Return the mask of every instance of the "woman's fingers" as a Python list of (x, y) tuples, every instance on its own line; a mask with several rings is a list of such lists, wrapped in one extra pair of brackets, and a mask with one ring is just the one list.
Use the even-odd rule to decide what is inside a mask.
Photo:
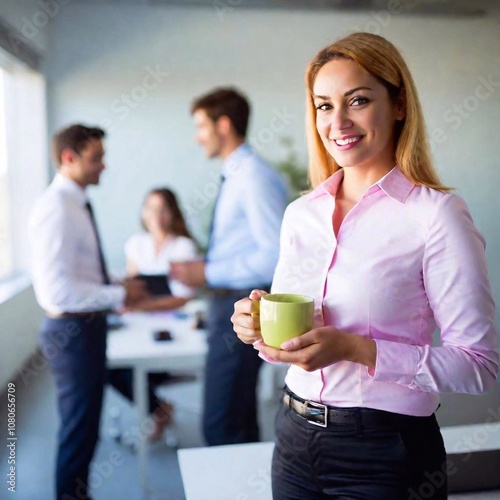
[(263, 290), (255, 289), (250, 293), (249, 298), (252, 300), (258, 300), (263, 296), (268, 294), (269, 293)]
[(250, 332), (257, 333), (260, 337), (260, 326), (257, 317), (257, 319), (251, 316), (247, 315), (234, 318), (234, 314), (231, 320), (233, 322), (234, 330), (238, 333), (239, 331), (246, 332)]
[(239, 300), (234, 304), (235, 314), (232, 316), (236, 315), (243, 314), (251, 314), (253, 306), (252, 305), (253, 301), (250, 298), (246, 297), (244, 298)]
[(246, 343), (252, 343), (261, 338), (260, 328), (259, 299), (268, 292), (256, 289), (251, 292), (249, 297), (244, 298), (236, 302), (234, 308), (234, 312), (231, 317), (231, 321), (234, 326), (234, 330), (242, 341)]

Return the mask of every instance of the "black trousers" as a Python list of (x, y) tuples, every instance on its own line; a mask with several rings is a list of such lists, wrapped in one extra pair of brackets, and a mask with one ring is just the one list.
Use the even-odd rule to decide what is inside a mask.
[(88, 486), (89, 465), (92, 459), (98, 439), (99, 425), (102, 406), (104, 384), (106, 377), (106, 341), (107, 325), (105, 316), (89, 318), (45, 319), (42, 325), (40, 342), (42, 350), (50, 366), (56, 384), (58, 408), (60, 423), (56, 469), (56, 482), (57, 500), (68, 500), (75, 498), (83, 500), (88, 498)]
[(261, 360), (253, 347), (242, 343), (235, 334), (230, 318), (234, 310), (234, 302), (241, 299), (244, 295), (229, 297), (214, 297), (210, 299), (207, 318), (208, 336), (208, 351), (205, 374), (203, 424), (204, 437), (209, 446), (217, 445), (254, 442), (259, 440), (259, 431), (257, 419), (257, 407), (256, 388)]
[(272, 487), (274, 500), (316, 500), (320, 499), (365, 500), (442, 500), (447, 498), (447, 480), (446, 455), (443, 442), (435, 416), (402, 418), (402, 423), (361, 427), (357, 425), (335, 424), (322, 428), (310, 423), (290, 409), (281, 404), (276, 419), (276, 444), (272, 464)]

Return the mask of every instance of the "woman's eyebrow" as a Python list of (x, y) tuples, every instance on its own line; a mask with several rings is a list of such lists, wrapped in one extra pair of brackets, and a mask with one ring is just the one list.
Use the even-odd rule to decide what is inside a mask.
[[(362, 90), (367, 90), (371, 91), (374, 89), (367, 87), (363, 86), (359, 86), (349, 90), (344, 93), (344, 96), (348, 97), (347, 96), (351, 95), (357, 91)], [(328, 100), (331, 98), (329, 96), (317, 95), (313, 95), (314, 100), (315, 99)]]
[(374, 90), (368, 87), (362, 86), (358, 86), (360, 87), (356, 87), (344, 93), (344, 96), (348, 96), (352, 94), (357, 91), (362, 90), (367, 90), (371, 91)]

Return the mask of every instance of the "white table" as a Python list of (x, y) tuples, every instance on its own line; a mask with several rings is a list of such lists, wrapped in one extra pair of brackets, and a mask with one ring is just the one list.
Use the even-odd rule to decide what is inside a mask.
[(179, 464), (186, 496), (186, 500), (205, 500), (209, 499), (226, 500), (272, 500), (271, 483), (271, 460), (274, 447), (274, 442), (266, 442), (235, 445), (230, 445), (178, 450)]
[(500, 478), (498, 472), (498, 466), (500, 462), (500, 422), (495, 420), (494, 414), (490, 413), (485, 418), (484, 423), (445, 427), (440, 428), (442, 433), (448, 458), (449, 492), (455, 492), (494, 489), (500, 488)]
[[(178, 450), (179, 464), (187, 500), (268, 500), (272, 500), (271, 481), (271, 462), (274, 442), (243, 444)], [(467, 425), (441, 428), (449, 463), (449, 488), (453, 492), (498, 488), (500, 484), (497, 471), (500, 455), (500, 422), (488, 421), (489, 423)]]
[[(177, 312), (160, 312), (156, 313), (129, 313), (122, 316), (125, 326), (117, 330), (111, 330), (108, 336), (107, 355), (109, 368), (131, 368), (133, 372), (133, 381), (134, 403), (137, 409), (139, 430), (143, 429), (143, 425), (148, 417), (148, 406), (147, 395), (148, 373), (158, 371), (197, 371), (203, 368), (207, 351), (206, 334), (205, 330), (197, 330), (193, 328), (194, 320), (193, 316)], [(140, 431), (137, 436), (138, 446), (139, 473), (144, 490), (148, 492), (147, 461), (148, 446), (146, 432)], [(153, 331), (166, 330), (171, 332), (173, 341), (154, 341)]]

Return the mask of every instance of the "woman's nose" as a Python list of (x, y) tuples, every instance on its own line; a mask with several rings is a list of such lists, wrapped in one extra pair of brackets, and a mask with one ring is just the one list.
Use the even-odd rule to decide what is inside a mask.
[(352, 120), (349, 117), (349, 115), (346, 109), (342, 107), (335, 109), (331, 114), (331, 128), (335, 130), (344, 130), (350, 128), (353, 124)]

